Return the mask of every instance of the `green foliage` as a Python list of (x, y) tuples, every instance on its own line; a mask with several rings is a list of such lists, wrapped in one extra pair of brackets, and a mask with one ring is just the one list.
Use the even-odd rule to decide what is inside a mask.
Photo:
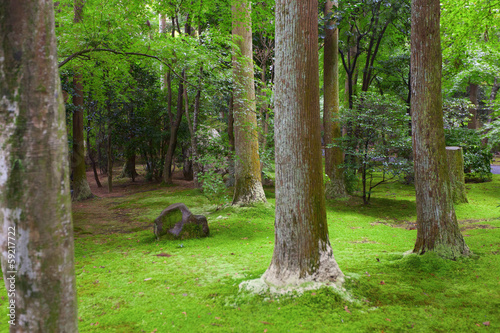
[[(199, 179), (202, 183), (202, 193), (215, 205), (218, 211), (223, 205), (229, 201), (229, 197), (227, 193), (227, 189), (222, 176), (227, 172), (228, 166), (229, 148), (228, 137), (225, 131), (225, 126), (220, 122), (215, 120), (210, 123), (213, 127), (202, 125), (198, 135), (198, 150), (199, 154), (198, 161), (202, 172), (198, 175)], [(218, 132), (214, 127), (220, 128)]]
[[(355, 100), (353, 109), (343, 109), (340, 116), (340, 123), (347, 128), (347, 135), (339, 139), (334, 145), (342, 148), (346, 156), (345, 169), (352, 173), (357, 170), (361, 177), (363, 199), (367, 204), (370, 199), (372, 189), (381, 184), (394, 179), (411, 171), (412, 165), (408, 159), (411, 144), (408, 132), (409, 117), (406, 113), (406, 107), (397, 99), (388, 95), (380, 96), (374, 93), (367, 92), (359, 95)], [(374, 182), (374, 175), (377, 171), (382, 173), (382, 179)]]
[(497, 118), (497, 119), (490, 123), (485, 125), (484, 130), (483, 138), (488, 140), (488, 144), (498, 151), (500, 151), (500, 118)]
[(463, 127), (467, 125), (471, 118), (470, 110), (475, 107), (470, 101), (469, 99), (463, 98), (448, 98), (443, 101), (443, 113), (444, 129), (450, 129), (456, 127)]
[(481, 136), (476, 130), (466, 128), (462, 128), (452, 127), (454, 128), (445, 129), (445, 138), (447, 146), (458, 146), (462, 147), (464, 156), (464, 169), (466, 180), (473, 181), (490, 181), (492, 176), (490, 167), (493, 156), (488, 146), (482, 143)]

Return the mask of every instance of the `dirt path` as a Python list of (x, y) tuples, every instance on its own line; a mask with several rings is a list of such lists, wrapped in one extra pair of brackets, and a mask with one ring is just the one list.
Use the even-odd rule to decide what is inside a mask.
[[(194, 188), (193, 181), (185, 181), (181, 171), (174, 172), (173, 182), (175, 186), (163, 186), (159, 183), (147, 181), (142, 174), (137, 177), (133, 183), (130, 178), (121, 178), (113, 179), (113, 188), (111, 193), (108, 192), (107, 185), (107, 176), (99, 175), (99, 179), (102, 185), (101, 189), (97, 185), (92, 171), (87, 171), (87, 177), (92, 193), (97, 197), (87, 200), (73, 203), (72, 207), (75, 236), (80, 237), (91, 235), (121, 233), (133, 232), (151, 227), (151, 222), (137, 221), (134, 217), (141, 213), (136, 210), (116, 207), (121, 203), (119, 199), (137, 193), (159, 190), (166, 192), (175, 192)], [(120, 174), (121, 169), (117, 167), (112, 170), (114, 174)], [(141, 172), (138, 167), (139, 174)]]

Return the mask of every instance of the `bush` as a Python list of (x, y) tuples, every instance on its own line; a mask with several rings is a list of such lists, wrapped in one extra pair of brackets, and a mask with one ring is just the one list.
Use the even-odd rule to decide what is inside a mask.
[(480, 182), (489, 181), (492, 179), (491, 168), (491, 163), (493, 156), (488, 146), (483, 144), (482, 143), (480, 134), (476, 130), (458, 127), (445, 129), (446, 146), (457, 146), (462, 147), (464, 156), (464, 169), (466, 181), (473, 181)]
[[(344, 109), (340, 114), (340, 123), (348, 129), (348, 134), (338, 140), (333, 145), (342, 148), (347, 157), (344, 166), (347, 175), (359, 174), (361, 178), (363, 200), (365, 204), (369, 202), (372, 189), (381, 184), (394, 180), (412, 171), (412, 164), (408, 157), (411, 156), (411, 139), (408, 132), (409, 117), (406, 113), (406, 106), (394, 97), (385, 95), (381, 96), (374, 93), (365, 92), (356, 97), (353, 109)], [(380, 173), (381, 179), (374, 180), (374, 173)], [(354, 181), (348, 182), (352, 185)]]

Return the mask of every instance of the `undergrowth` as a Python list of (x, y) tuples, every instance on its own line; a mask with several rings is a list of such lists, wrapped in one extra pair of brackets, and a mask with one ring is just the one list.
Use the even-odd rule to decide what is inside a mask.
[[(412, 187), (397, 183), (377, 188), (369, 205), (363, 205), (361, 198), (354, 197), (346, 201), (327, 201), (330, 239), (336, 260), (347, 277), (344, 287), (352, 300), (327, 287), (298, 294), (279, 297), (268, 295), (246, 295), (239, 292), (239, 284), (244, 281), (259, 278), (271, 262), (274, 240), (274, 189), (265, 190), (269, 203), (249, 208), (226, 207), (218, 211), (199, 191), (191, 190), (170, 193), (164, 189), (111, 199), (93, 199), (85, 203), (91, 207), (99, 205), (109, 212), (106, 222), (124, 227), (100, 235), (95, 219), (75, 208), (74, 221), (76, 230), (75, 254), (78, 300), (79, 332), (378, 332), (475, 332), (500, 330), (500, 177), (495, 175), (491, 183), (467, 184), (469, 203), (456, 206), (456, 212), (466, 241), (474, 255), (454, 261), (444, 260), (430, 253), (422, 256), (403, 254), (413, 247), (416, 237), (414, 192)], [(211, 237), (184, 241), (155, 240), (151, 227), (146, 230), (136, 226), (150, 225), (163, 209), (175, 202), (184, 202), (194, 213), (207, 215)], [(2, 288), (0, 310), (0, 332), (7, 332), (7, 292)]]

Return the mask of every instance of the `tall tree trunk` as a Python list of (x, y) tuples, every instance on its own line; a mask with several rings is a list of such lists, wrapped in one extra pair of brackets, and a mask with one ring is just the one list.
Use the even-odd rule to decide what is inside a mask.
[(87, 146), (88, 156), (91, 161), (93, 170), (94, 177), (98, 188), (102, 188), (102, 184), (101, 184), (98, 176), (96, 162), (93, 155), (94, 155), (90, 142), (90, 133), (89, 133), (91, 126), (91, 121), (89, 116), (88, 123), (88, 129), (86, 138)]
[(295, 285), (309, 281), (327, 282), (332, 281), (340, 284), (343, 280), (343, 274), (335, 261), (329, 240), (326, 216), (321, 146), (319, 94), (318, 33), (318, 2), (314, 0), (277, 0), (276, 5), (276, 75), (275, 98), (276, 187), (275, 244), (272, 262), (263, 276), (264, 280), (273, 285)]
[(112, 146), (112, 136), (111, 115), (111, 109), (110, 102), (108, 102), (108, 116), (109, 118), (107, 131), (108, 129), (107, 138), (107, 167), (108, 183), (107, 185), (108, 189), (108, 193), (112, 192), (113, 170)]
[(233, 24), (232, 31), (234, 42), (238, 49), (234, 50), (233, 59), (233, 76), (235, 84), (233, 105), (235, 144), (235, 185), (233, 201), (233, 205), (247, 205), (258, 202), (266, 202), (265, 194), (261, 182), (261, 172), (259, 154), (255, 94), (253, 64), (252, 41), (251, 8), (251, 3), (247, 0), (234, 0), (232, 6), (232, 18)]
[(469, 83), (469, 95), (470, 101), (474, 106), (475, 107), (471, 110), (471, 119), (468, 124), (468, 128), (471, 129), (478, 129), (479, 127), (478, 112), (479, 105), (478, 98), (478, 92), (479, 88), (478, 84)]
[(74, 247), (70, 192), (67, 138), (64, 104), (56, 61), (57, 57), (53, 5), (53, 1), (35, 0), (2, 1), (0, 8), (0, 217), (2, 231), (0, 239), (2, 272), (9, 299), (2, 305), (9, 309), (9, 317), (5, 316), (3, 326), (7, 331), (6, 324), (10, 324), (9, 332), (77, 332), (77, 308), (74, 257)]
[[(199, 101), (201, 93), (201, 88), (199, 88), (196, 95), (195, 99), (195, 103), (192, 120), (189, 114), (189, 105), (188, 94), (187, 89), (184, 89), (184, 100), (185, 112), (187, 120), (190, 133), (191, 141), (191, 154), (193, 173), (194, 188), (199, 188), (200, 186), (198, 179), (199, 171), (198, 155), (197, 128), (197, 120), (199, 108)], [(186, 75), (184, 73), (184, 80), (186, 79)]]
[[(166, 155), (163, 176), (163, 181), (167, 184), (172, 184), (172, 164), (177, 142), (177, 138), (178, 130), (180, 127), (183, 111), (182, 106), (184, 88), (182, 80), (180, 80), (178, 88), (177, 111), (175, 121), (172, 114), (169, 115), (170, 121), (170, 134), (169, 143)], [(183, 71), (182, 75), (184, 78), (185, 71)], [(170, 80), (168, 83), (170, 88)]]
[[(84, 103), (82, 77), (81, 73), (76, 72), (74, 76), (74, 90), (73, 103), (75, 107), (75, 110), (73, 114), (73, 140), (72, 163), (72, 186), (73, 184), (72, 200), (76, 201), (83, 200), (93, 197), (91, 190), (86, 177), (85, 152), (84, 141), (84, 114), (83, 105)], [(80, 23), (82, 20), (84, 0), (74, 0), (74, 23)]]
[[(341, 138), (341, 129), (338, 121), (339, 107), (339, 87), (338, 54), (338, 29), (332, 27), (333, 21), (328, 21), (325, 30), (324, 55), (324, 111), (323, 115), (324, 137), (325, 146), (328, 145)], [(330, 179), (326, 186), (326, 194), (327, 198), (339, 198), (346, 197), (347, 193), (344, 180), (344, 174), (343, 170), (340, 166), (344, 160), (342, 151), (339, 147), (329, 148), (325, 147), (325, 172)], [(333, 6), (338, 7), (337, 1), (333, 1), (327, 0), (325, 4), (325, 15), (331, 15)]]
[(440, 0), (412, 0), (411, 43), (412, 102), (411, 106), (415, 177), (416, 200), (417, 210), (417, 239), (413, 252), (421, 254), (429, 251), (433, 251), (446, 258), (455, 258), (459, 256), (468, 254), (469, 250), (460, 232), (452, 202), (450, 180), (446, 156), (442, 109), (441, 80), (441, 66), (442, 60), (440, 38)]

